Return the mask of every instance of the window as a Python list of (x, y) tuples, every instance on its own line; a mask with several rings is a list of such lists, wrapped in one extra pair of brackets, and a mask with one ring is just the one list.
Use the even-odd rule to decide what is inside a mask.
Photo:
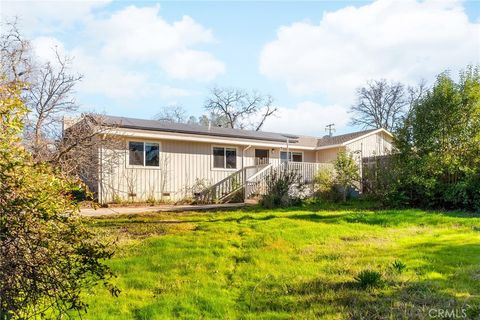
[(129, 164), (132, 165), (144, 165), (144, 146), (143, 142), (129, 142)]
[(145, 165), (148, 166), (159, 166), (159, 145), (155, 143), (145, 143)]
[(235, 169), (236, 167), (237, 158), (236, 153), (236, 148), (213, 147), (213, 167), (215, 168), (228, 169)]
[[(293, 162), (303, 162), (303, 154), (300, 152), (289, 152), (289, 157), (288, 161)], [(281, 151), (280, 156), (281, 162), (286, 162), (287, 160), (287, 152), (283, 151)]]
[(148, 143), (131, 141), (129, 144), (129, 165), (157, 167), (159, 166), (159, 143)]

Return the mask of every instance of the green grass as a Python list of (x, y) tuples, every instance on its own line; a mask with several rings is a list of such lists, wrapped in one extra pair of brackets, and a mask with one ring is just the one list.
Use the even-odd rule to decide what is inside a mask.
[[(119, 298), (112, 297), (101, 286), (86, 296), (90, 306), (86, 319), (302, 319), (327, 318), (336, 319), (425, 319), (431, 308), (466, 310), (469, 318), (480, 317), (480, 217), (460, 212), (430, 212), (418, 210), (374, 210), (332, 206), (326, 208), (308, 206), (286, 210), (271, 210), (249, 209), (227, 212), (170, 214), (151, 214), (91, 219), (88, 223), (99, 233), (118, 239), (116, 257), (109, 263), (118, 276), (114, 281), (121, 291)], [(377, 286), (362, 286), (354, 280), (364, 269), (381, 273), (381, 283)], [(395, 261), (406, 265), (405, 269), (393, 267)]]

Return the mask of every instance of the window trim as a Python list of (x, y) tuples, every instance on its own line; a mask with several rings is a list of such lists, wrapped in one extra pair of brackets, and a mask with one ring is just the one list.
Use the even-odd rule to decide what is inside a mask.
[[(238, 165), (238, 158), (239, 156), (238, 151), (238, 147), (234, 146), (226, 145), (211, 145), (211, 170), (216, 171), (235, 171), (239, 170)], [(214, 167), (214, 154), (213, 152), (214, 148), (223, 148), (224, 150), (224, 167), (222, 168), (218, 168)], [(235, 149), (236, 159), (236, 167), (234, 168), (226, 168), (226, 160), (225, 151), (227, 148), (231, 149)]]
[[(130, 139), (126, 140), (126, 163), (125, 161), (126, 168), (136, 168), (149, 169), (158, 170), (160, 169), (161, 161), (160, 156), (161, 158), (162, 146), (161, 141), (150, 140), (134, 139)], [(130, 142), (139, 142), (143, 143), (144, 149), (143, 165), (130, 165), (130, 150), (129, 146)], [(159, 154), (159, 165), (157, 166), (147, 166), (145, 165), (146, 161), (146, 153), (145, 144), (149, 144), (147, 143), (154, 144), (158, 144)]]
[[(302, 158), (302, 161), (300, 162), (295, 162), (297, 163), (301, 163), (305, 162), (304, 153), (303, 151), (290, 151), (289, 149), (288, 153), (289, 152), (292, 154), (292, 160), (293, 158), (293, 153), (297, 153), (301, 154)], [(288, 155), (287, 151), (286, 150), (280, 150), (279, 155), (279, 157), (280, 163), (287, 162), (287, 161), (283, 161), (281, 157), (282, 152), (283, 152), (287, 153), (287, 158), (288, 160)], [(289, 160), (288, 161), (289, 162), (293, 162), (295, 161)]]

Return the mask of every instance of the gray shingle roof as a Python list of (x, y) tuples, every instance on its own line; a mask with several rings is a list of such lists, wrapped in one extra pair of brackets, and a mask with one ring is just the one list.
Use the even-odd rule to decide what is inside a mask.
[(299, 136), (287, 134), (259, 131), (235, 129), (211, 126), (210, 130), (208, 127), (194, 124), (173, 123), (165, 121), (150, 120), (112, 116), (102, 116), (103, 122), (108, 125), (117, 126), (123, 128), (168, 132), (224, 137), (228, 137), (246, 139), (279, 142), (286, 142), (288, 138), (296, 141), (294, 145), (314, 148), (340, 144), (364, 135), (377, 129), (362, 131), (336, 136), (319, 138), (310, 136)]

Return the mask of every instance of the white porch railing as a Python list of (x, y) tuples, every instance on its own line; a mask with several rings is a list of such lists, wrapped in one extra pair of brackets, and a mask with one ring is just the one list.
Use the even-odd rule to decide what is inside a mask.
[(257, 172), (257, 173), (246, 179), (245, 186), (245, 198), (247, 199), (254, 194), (263, 194), (266, 189), (266, 179), (267, 177), (277, 165), (270, 164), (261, 170)]
[(329, 163), (320, 163), (300, 162), (289, 162), (287, 167), (291, 170), (295, 170), (296, 171), (301, 175), (303, 184), (304, 183), (312, 183), (318, 171), (324, 168), (331, 169), (333, 169), (333, 164)]
[(294, 162), (289, 162), (275, 165), (271, 164), (267, 166), (253, 175), (247, 178), (245, 182), (245, 198), (248, 198), (255, 194), (260, 195), (265, 194), (267, 187), (267, 176), (272, 172), (279, 169), (283, 166), (287, 166), (288, 164), (288, 169), (296, 171), (300, 176), (301, 182), (309, 184), (313, 183), (315, 176), (319, 170), (325, 168), (329, 169), (333, 169), (333, 164), (327, 163)]

